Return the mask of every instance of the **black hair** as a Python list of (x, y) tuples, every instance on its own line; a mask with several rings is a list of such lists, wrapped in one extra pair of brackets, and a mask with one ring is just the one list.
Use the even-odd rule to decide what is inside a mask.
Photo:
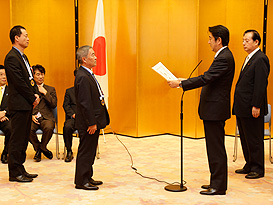
[(244, 32), (244, 36), (246, 33), (250, 33), (250, 31), (253, 35), (252, 36), (253, 41), (259, 40), (257, 41), (259, 41), (258, 45), (260, 45), (261, 41), (261, 38), (259, 34), (256, 30), (253, 30), (249, 29), (251, 30), (247, 30)]
[(36, 64), (38, 65), (33, 65), (32, 67), (34, 74), (36, 70), (38, 70), (42, 73), (45, 74), (45, 69), (42, 65)]
[(223, 39), (222, 40), (222, 46), (228, 46), (229, 40), (229, 31), (225, 26), (221, 25), (215, 25), (217, 26), (209, 27), (209, 33), (210, 31), (215, 39), (215, 41), (219, 38)]
[(13, 45), (15, 42), (15, 36), (19, 36), (20, 37), (22, 33), (21, 30), (22, 29), (26, 30), (23, 26), (17, 25), (18, 26), (14, 26), (10, 31), (10, 39)]

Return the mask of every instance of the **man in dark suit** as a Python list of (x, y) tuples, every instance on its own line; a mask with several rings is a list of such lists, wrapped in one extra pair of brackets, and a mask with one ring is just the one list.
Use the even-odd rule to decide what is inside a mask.
[(109, 123), (109, 117), (104, 100), (103, 92), (101, 88), (92, 71), (92, 67), (96, 66), (96, 57), (93, 49), (89, 46), (81, 46), (77, 51), (77, 59), (81, 65), (77, 72), (74, 85), (75, 89), (76, 103), (77, 108), (76, 113), (76, 128), (79, 132), (80, 141), (76, 162), (75, 182), (76, 186), (74, 187), (77, 189), (92, 190), (96, 190), (99, 188), (95, 185), (99, 185), (103, 183), (102, 181), (96, 181), (92, 179), (93, 173), (93, 165), (96, 153), (96, 152), (100, 130), (106, 127)]
[(264, 163), (264, 115), (268, 114), (267, 95), (268, 76), (270, 70), (269, 59), (259, 48), (261, 40), (259, 33), (255, 30), (248, 30), (244, 32), (243, 42), (243, 46), (248, 55), (244, 63), (235, 89), (233, 111), (236, 116), (243, 152), (246, 163), (242, 169), (237, 169), (235, 172), (239, 174), (246, 174), (245, 178), (252, 179), (263, 177), (265, 172)]
[[(53, 155), (51, 151), (47, 149), (47, 145), (52, 137), (55, 124), (55, 118), (53, 114), (53, 110), (57, 105), (57, 97), (55, 88), (44, 84), (45, 68), (39, 64), (32, 66), (34, 74), (34, 79), (36, 83), (41, 94), (41, 99), (39, 104), (33, 109), (32, 118), (31, 131), (30, 136), (30, 140), (36, 152), (34, 159), (37, 163), (41, 161), (41, 153), (43, 153), (47, 158), (52, 159)], [(38, 138), (36, 132), (39, 128), (43, 131), (42, 137), (40, 142)]]
[(8, 146), (11, 133), (11, 124), (9, 120), (9, 114), (7, 102), (8, 100), (8, 86), (6, 85), (7, 81), (5, 71), (5, 69), (3, 65), (0, 65), (0, 130), (2, 130), (5, 135), (4, 146), (3, 153), (2, 151), (1, 157), (1, 161), (3, 164), (7, 164), (8, 162)]
[(24, 52), (25, 48), (27, 48), (29, 43), (28, 33), (24, 27), (20, 26), (14, 26), (10, 32), (10, 39), (13, 46), (9, 53), (6, 56), (4, 64), (6, 72), (9, 88), (8, 106), (10, 114), (12, 130), (9, 145), (8, 155), (9, 155), (8, 163), (9, 173), (9, 181), (26, 182), (32, 182), (34, 178), (38, 176), (37, 174), (29, 174), (25, 169), (24, 164), (26, 157), (26, 151), (29, 139), (32, 111), (33, 107), (37, 106), (40, 100), (37, 86), (33, 78), (33, 74), (28, 60)]
[(200, 191), (200, 194), (209, 195), (225, 195), (227, 188), (227, 157), (224, 142), (225, 131), (224, 129), (226, 120), (230, 118), (230, 92), (234, 74), (235, 65), (233, 56), (228, 47), (229, 39), (229, 32), (227, 28), (221, 25), (218, 25), (213, 27), (209, 27), (209, 39), (208, 43), (210, 44), (212, 51), (216, 53), (213, 61), (209, 69), (202, 75), (185, 80), (181, 80), (169, 81), (169, 85), (173, 88), (180, 86), (185, 91), (201, 87), (203, 86), (200, 97), (199, 109), (198, 109), (200, 118), (203, 120), (207, 152), (210, 171), (211, 174), (210, 179), (210, 185), (202, 185), (202, 188), (207, 190)]
[[(74, 87), (73, 87), (66, 89), (63, 105), (64, 110), (66, 115), (66, 120), (64, 124), (63, 131), (63, 135), (65, 146), (67, 151), (66, 153), (65, 162), (71, 162), (73, 158), (72, 145), (73, 134), (76, 129), (75, 128), (76, 104), (75, 91)], [(76, 76), (77, 70), (74, 70), (74, 76)]]

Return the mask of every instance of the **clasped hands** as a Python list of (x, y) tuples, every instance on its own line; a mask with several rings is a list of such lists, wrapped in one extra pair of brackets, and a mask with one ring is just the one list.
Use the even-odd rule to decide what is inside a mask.
[(178, 80), (174, 80), (168, 81), (167, 82), (171, 88), (178, 88), (180, 83), (182, 83), (180, 82), (186, 80), (186, 78), (178, 78)]

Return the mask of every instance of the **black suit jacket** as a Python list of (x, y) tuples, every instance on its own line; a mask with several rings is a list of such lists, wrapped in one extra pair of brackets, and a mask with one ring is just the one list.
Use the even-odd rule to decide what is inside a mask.
[(203, 87), (201, 93), (200, 97), (199, 110), (199, 115), (202, 120), (225, 120), (231, 117), (230, 110), (230, 95), (231, 87), (234, 75), (235, 65), (234, 59), (232, 54), (228, 47), (223, 49), (214, 60), (209, 69), (202, 75), (188, 79), (189, 80), (182, 81), (182, 86), (185, 91), (188, 90), (200, 87)]
[(75, 89), (76, 103), (77, 107), (76, 112), (76, 129), (87, 130), (89, 126), (97, 124), (97, 129), (102, 129), (106, 127), (109, 123), (109, 117), (108, 112), (105, 105), (101, 105), (99, 90), (98, 90), (96, 82), (90, 73), (81, 66), (78, 71), (76, 76), (74, 85)]
[(72, 118), (72, 115), (76, 113), (76, 103), (75, 92), (75, 88), (73, 87), (66, 89), (63, 105), (64, 110), (66, 115), (66, 120)]
[(56, 121), (54, 116), (53, 113), (52, 109), (56, 108), (57, 104), (57, 97), (55, 88), (44, 84), (43, 86), (47, 91), (46, 95), (43, 95), (42, 93), (41, 98), (39, 103), (33, 110), (33, 114), (38, 114), (36, 113), (40, 112), (43, 118), (46, 119), (51, 120), (55, 122)]
[(6, 73), (9, 86), (9, 91), (8, 106), (10, 111), (13, 110), (31, 110), (33, 106), (33, 102), (34, 102), (36, 98), (33, 94), (39, 94), (38, 88), (34, 80), (32, 80), (33, 84), (31, 86), (31, 80), (24, 61), (20, 53), (14, 48), (12, 48), (6, 56), (4, 63)]
[(6, 116), (9, 116), (8, 101), (8, 86), (6, 85), (5, 89), (1, 103), (0, 107), (0, 111), (1, 111), (5, 110), (6, 112)]
[(267, 100), (267, 94), (268, 76), (270, 71), (270, 67), (268, 57), (259, 49), (249, 60), (247, 64), (241, 73), (237, 82), (234, 95), (233, 114), (239, 117), (252, 117), (252, 107), (254, 106), (260, 109), (260, 115), (263, 116), (268, 113)]

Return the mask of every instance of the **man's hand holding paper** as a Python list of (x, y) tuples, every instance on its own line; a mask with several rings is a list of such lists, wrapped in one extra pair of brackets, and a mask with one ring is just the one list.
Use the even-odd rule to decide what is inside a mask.
[(181, 82), (182, 81), (186, 80), (186, 78), (180, 78), (177, 80), (173, 80), (167, 81), (169, 85), (171, 88), (175, 88), (179, 87), (179, 85)]

